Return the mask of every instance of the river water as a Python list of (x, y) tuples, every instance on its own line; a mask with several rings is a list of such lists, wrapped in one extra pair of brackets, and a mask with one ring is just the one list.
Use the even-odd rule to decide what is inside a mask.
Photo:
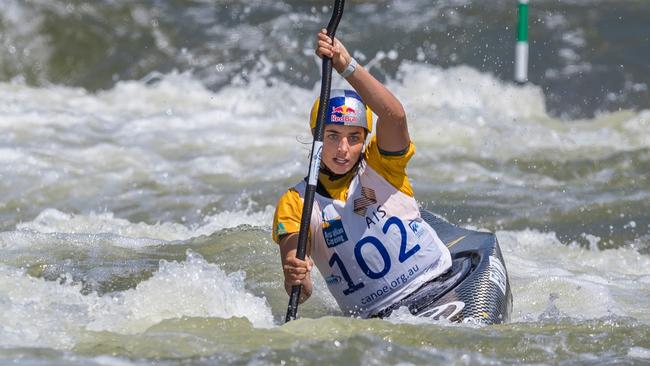
[[(24, 365), (261, 364), (567, 364), (650, 364), (650, 65), (650, 2), (627, 0), (531, 1), (531, 84), (517, 87), (512, 81), (516, 3), (512, 1), (349, 1), (338, 34), (359, 59), (399, 97), (407, 110), (411, 135), (417, 150), (408, 170), (419, 202), (428, 209), (463, 227), (494, 231), (500, 241), (511, 282), (514, 303), (511, 323), (494, 326), (455, 325), (415, 318), (399, 311), (385, 321), (342, 318), (320, 275), (316, 275), (315, 296), (299, 308), (300, 319), (283, 326), (286, 303), (277, 248), (269, 236), (274, 204), (284, 190), (306, 174), (311, 137), (307, 128), (308, 110), (319, 89), (319, 63), (313, 55), (313, 33), (328, 21), (331, 9), (316, 1), (121, 1), (1, 0), (0, 19), (0, 362)], [(346, 86), (336, 75), (333, 86)]]

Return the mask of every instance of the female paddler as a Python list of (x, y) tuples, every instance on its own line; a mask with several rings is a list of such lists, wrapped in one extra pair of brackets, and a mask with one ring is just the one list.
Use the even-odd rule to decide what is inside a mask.
[[(289, 294), (293, 285), (302, 285), (300, 304), (309, 298), (313, 289), (311, 271), (314, 262), (325, 279), (328, 287), (344, 314), (362, 317), (370, 317), (415, 292), (425, 284), (447, 271), (451, 266), (450, 253), (431, 226), (422, 220), (405, 167), (416, 150), (408, 134), (407, 120), (403, 106), (389, 90), (353, 59), (342, 43), (336, 38), (334, 44), (324, 29), (317, 36), (316, 54), (320, 57), (330, 57), (334, 67), (348, 82), (354, 90), (332, 90), (325, 125), (321, 167), (311, 220), (308, 250), (304, 261), (295, 258), (306, 182), (302, 180), (282, 195), (277, 205), (273, 225), (273, 238), (279, 245), (284, 274), (285, 288)], [(318, 106), (318, 99), (311, 109), (311, 129), (315, 128)], [(377, 116), (376, 134), (368, 138), (373, 128), (371, 108)]]

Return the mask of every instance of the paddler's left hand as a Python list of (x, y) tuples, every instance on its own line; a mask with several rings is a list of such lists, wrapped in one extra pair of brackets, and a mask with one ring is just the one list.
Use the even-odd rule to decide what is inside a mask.
[(317, 36), (317, 42), (316, 53), (320, 58), (327, 57), (332, 58), (332, 66), (340, 73), (344, 71), (351, 59), (351, 57), (349, 53), (342, 43), (336, 38), (334, 38), (334, 44), (332, 44), (332, 39), (327, 34), (327, 29), (322, 29)]

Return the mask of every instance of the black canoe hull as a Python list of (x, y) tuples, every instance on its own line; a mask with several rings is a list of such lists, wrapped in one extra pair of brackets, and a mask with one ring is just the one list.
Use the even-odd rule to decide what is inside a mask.
[(458, 227), (423, 209), (422, 218), (434, 228), (440, 238), (449, 248), (453, 260), (452, 268), (449, 272), (425, 285), (413, 294), (375, 316), (385, 317), (398, 307), (407, 306), (413, 315), (439, 319), (443, 318), (453, 322), (471, 322), (485, 324), (495, 324), (509, 321), (512, 308), (512, 297), (509, 280), (498, 241), (493, 233), (468, 230)]

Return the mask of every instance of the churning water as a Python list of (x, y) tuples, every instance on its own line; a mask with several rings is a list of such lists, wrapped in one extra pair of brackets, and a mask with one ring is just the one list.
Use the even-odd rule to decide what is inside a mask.
[(314, 297), (300, 307), (298, 321), (282, 325), (287, 302), (277, 248), (269, 236), (274, 205), (281, 193), (306, 173), (309, 153), (308, 110), (319, 89), (319, 65), (313, 54), (313, 35), (329, 19), (329, 9), (316, 1), (75, 1), (2, 0), (0, 19), (0, 361), (28, 365), (61, 364), (97, 365), (182, 364), (645, 364), (650, 363), (650, 109), (648, 52), (650, 3), (643, 1), (531, 1), (531, 85), (517, 86), (510, 81), (516, 14), (515, 2), (349, 1), (338, 34), (361, 61), (390, 87), (405, 105), (416, 153), (408, 170), (421, 205), (462, 226), (494, 231), (500, 240), (512, 286), (514, 305), (511, 323), (486, 327), (439, 323), (398, 312), (386, 321), (342, 318), (320, 275)]

